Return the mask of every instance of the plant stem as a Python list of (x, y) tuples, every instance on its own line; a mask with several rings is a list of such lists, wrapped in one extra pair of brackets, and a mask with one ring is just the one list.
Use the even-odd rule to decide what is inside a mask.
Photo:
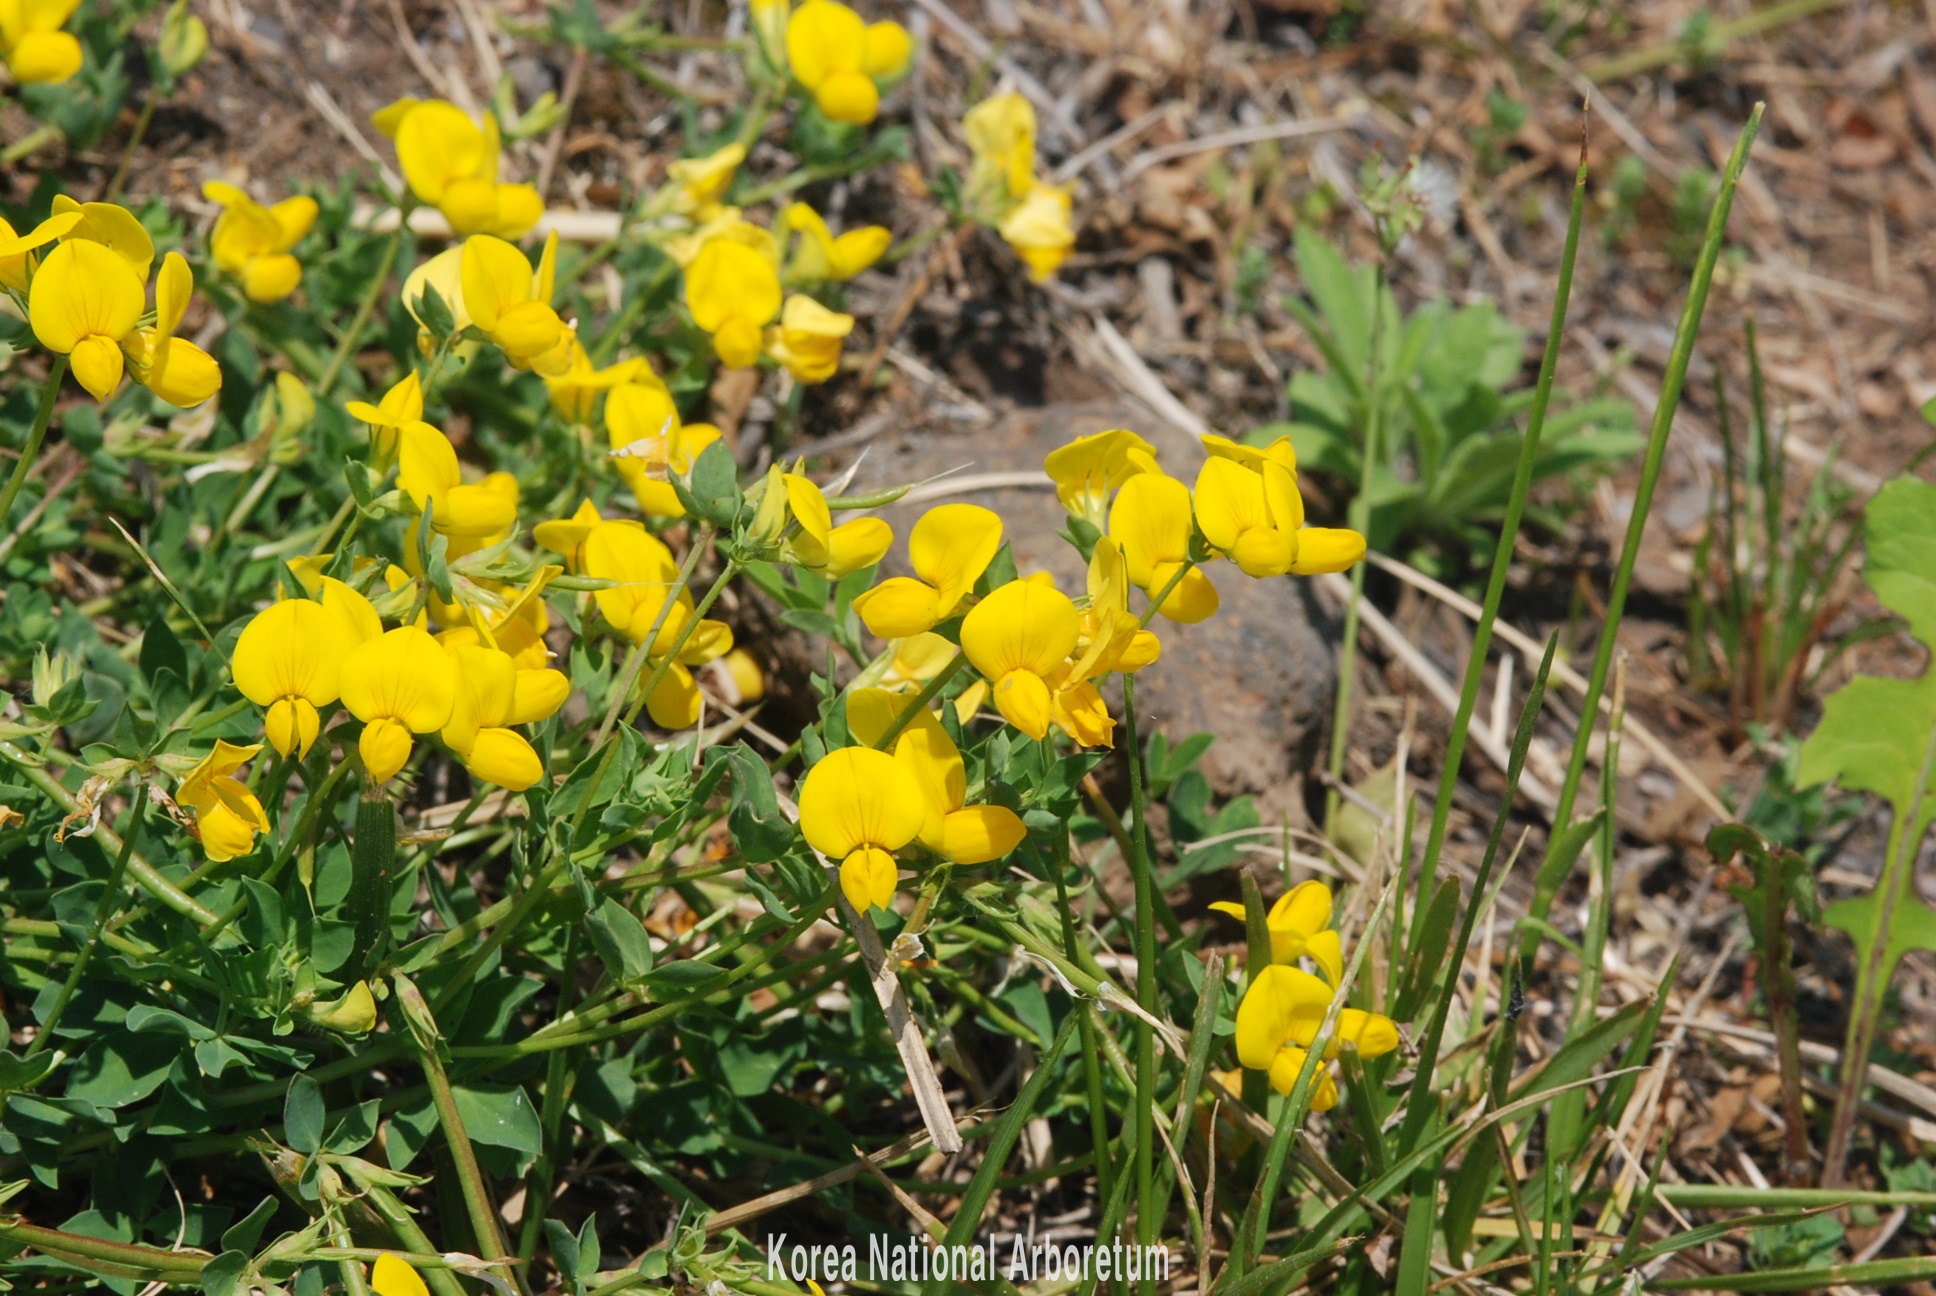
[[(555, 1165), (561, 1153), (569, 1154), (569, 1148), (560, 1149), (560, 1130), (567, 1106), (566, 1089), (569, 1082), (566, 1072), (569, 1050), (552, 1050), (547, 1061), (540, 1126), (545, 1153), (536, 1160), (527, 1179), (524, 1211), (517, 1256), (527, 1263), (534, 1257), (555, 1181)], [(568, 930), (554, 1027), (561, 1025), (571, 1011), (577, 976), (578, 944), (582, 924), (573, 924)]]
[(959, 650), (947, 664), (927, 682), (911, 702), (898, 713), (894, 721), (874, 745), (877, 750), (888, 751), (917, 714), (926, 707), (967, 661), (965, 652)]
[(134, 126), (120, 162), (105, 192), (103, 201), (110, 203), (118, 202), (131, 168), (135, 156), (153, 120), (158, 98), (152, 92), (144, 101), (141, 111)]
[(37, 457), (49, 427), (60, 387), (67, 368), (68, 358), (64, 355), (56, 355), (40, 396), (34, 424), (0, 498), (0, 524), (4, 524), (11, 514), (11, 510)]
[(315, 395), (319, 401), (331, 393), (371, 316), (400, 253), (401, 245), (407, 231), (410, 202), (407, 198), (399, 209), (399, 225), (387, 241), (381, 260), (349, 325), (339, 340), (328, 366), (317, 383)]
[[(1134, 852), (1130, 862), (1134, 880), (1136, 908), (1134, 949), (1137, 962), (1135, 993), (1137, 1005), (1152, 1017), (1156, 1012), (1155, 890), (1147, 834), (1148, 801), (1136, 720), (1134, 675), (1123, 676), (1125, 752), (1129, 764)], [(1154, 1178), (1154, 1116), (1156, 1104), (1155, 1034), (1147, 1019), (1138, 1018), (1135, 1041), (1134, 1137), (1138, 1243), (1152, 1245), (1159, 1233)], [(1141, 1290), (1147, 1295), (1155, 1287), (1146, 1279)]]
[[(1503, 596), (1539, 450), (1563, 339), (1584, 211), (1588, 171), (1584, 134), (1547, 337), (1534, 397), (1495, 551), (1482, 609), (1474, 630), (1458, 706), (1450, 729), (1439, 787), (1421, 859), (1413, 933), (1415, 940), (1434, 886), (1471, 719), (1480, 693), (1496, 619)], [(1483, 896), (1475, 889), (1471, 903), (1478, 904)], [(1555, 818), (1556, 829), (1567, 821)]]
[(128, 831), (115, 858), (105, 890), (97, 907), (88, 940), (82, 945), (72, 967), (40, 1029), (24, 1051), (24, 1057), (31, 1058), (43, 1050), (53, 1038), (55, 1030), (101, 942), (109, 920), (120, 906), (124, 881), (135, 838), (140, 832), (149, 796), (148, 784), (144, 779), (137, 788), (130, 814)]
[(652, 673), (643, 684), (626, 717), (628, 726), (635, 721), (652, 694), (663, 680), (706, 614), (733, 578), (738, 575), (741, 569), (737, 559), (729, 562), (689, 614), (668, 651), (659, 659)]
[[(1552, 820), (1557, 831), (1569, 827), (1587, 759), (1588, 749), (1614, 651), (1640, 545), (1721, 248), (1733, 197), (1761, 120), (1764, 105), (1757, 103), (1731, 154), (1713, 208), (1678, 325), (1648, 441), (1622, 552), (1609, 594), (1595, 657), (1579, 712), (1583, 719), (1577, 730), (1569, 764)], [(1549, 877), (1543, 867), (1527, 910), (1528, 917), (1544, 921), (1563, 878)], [(1532, 958), (1541, 936), (1530, 925), (1522, 938), (1520, 957), (1529, 978)]]

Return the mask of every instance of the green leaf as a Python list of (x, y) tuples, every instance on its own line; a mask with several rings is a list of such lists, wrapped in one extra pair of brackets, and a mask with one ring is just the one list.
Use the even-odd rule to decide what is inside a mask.
[(454, 1087), (453, 1092), (465, 1131), (474, 1142), (507, 1149), (528, 1156), (536, 1156), (543, 1150), (542, 1133), (537, 1114), (524, 1090), (516, 1086), (475, 1085)]
[(224, 1252), (237, 1251), (253, 1253), (266, 1226), (276, 1213), (280, 1201), (273, 1195), (264, 1198), (248, 1215), (228, 1228), (221, 1236), (221, 1245)]
[(249, 1257), (242, 1250), (226, 1250), (220, 1255), (203, 1265), (200, 1277), (202, 1290), (205, 1296), (233, 1296), (247, 1267)]
[(157, 615), (149, 624), (143, 636), (139, 654), (139, 667), (143, 677), (153, 684), (162, 670), (172, 671), (177, 679), (185, 682), (188, 678), (188, 665), (186, 652), (179, 639), (168, 626), (164, 617)]
[(631, 985), (652, 969), (652, 952), (648, 936), (640, 920), (629, 910), (612, 898), (605, 898), (587, 918), (587, 932), (612, 978), (621, 984)]
[(711, 749), (706, 754), (707, 764), (724, 763), (730, 772), (731, 800), (728, 816), (728, 828), (742, 858), (751, 863), (762, 863), (777, 859), (793, 846), (796, 834), (792, 822), (781, 812), (768, 764), (742, 742)]
[(307, 1074), (296, 1076), (291, 1083), (285, 1099), (284, 1114), (285, 1143), (294, 1150), (309, 1157), (321, 1149), (326, 1111), (319, 1085)]
[(690, 475), (689, 493), (696, 507), (689, 505), (698, 516), (719, 526), (730, 526), (737, 515), (741, 500), (737, 478), (738, 464), (724, 440), (717, 440), (708, 445), (695, 460)]

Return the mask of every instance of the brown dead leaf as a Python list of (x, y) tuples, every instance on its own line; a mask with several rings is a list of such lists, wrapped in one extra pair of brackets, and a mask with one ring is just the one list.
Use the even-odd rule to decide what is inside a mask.
[(1749, 1090), (1743, 1085), (1723, 1088), (1714, 1093), (1708, 1102), (1708, 1118), (1704, 1123), (1689, 1130), (1680, 1142), (1679, 1149), (1683, 1154), (1713, 1148), (1735, 1125), (1747, 1105)]

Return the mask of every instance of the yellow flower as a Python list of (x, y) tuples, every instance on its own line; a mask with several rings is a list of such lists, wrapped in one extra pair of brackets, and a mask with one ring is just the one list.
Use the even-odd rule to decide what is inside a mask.
[(1199, 472), (1194, 493), (1197, 522), (1210, 546), (1231, 560), (1250, 577), (1279, 576), (1290, 571), (1298, 555), (1298, 531), (1303, 522), (1303, 508), (1294, 473), (1277, 460), (1263, 459), (1260, 471), (1247, 468), (1234, 458), (1208, 457)]
[(365, 726), (358, 744), (369, 778), (378, 785), (389, 780), (407, 763), (413, 747), (412, 734), (436, 733), (449, 721), (457, 690), (456, 670), (447, 650), (419, 626), (404, 626), (357, 646), (343, 661), (341, 669), (342, 702)]
[(113, 203), (93, 202), (83, 204), (64, 194), (56, 194), (50, 209), (55, 217), (76, 213), (78, 219), (63, 238), (86, 240), (105, 246), (124, 259), (140, 281), (146, 283), (151, 270), (155, 250), (152, 238), (136, 216), (126, 208)]
[(719, 206), (719, 201), (731, 185), (738, 167), (745, 161), (746, 149), (741, 143), (732, 142), (704, 157), (677, 160), (667, 166), (668, 190), (666, 210), (702, 221), (709, 218)]
[[(1109, 512), (1109, 535), (1121, 542), (1128, 579), (1154, 600), (1168, 586), (1187, 561), (1192, 528), (1192, 500), (1187, 486), (1161, 473), (1144, 472), (1122, 485)], [(1191, 567), (1157, 610), (1169, 620), (1192, 625), (1214, 614), (1220, 603), (1214, 586), (1200, 568)]]
[(1351, 529), (1303, 527), (1298, 534), (1298, 552), (1290, 570), (1294, 575), (1313, 575), (1344, 571), (1362, 561), (1367, 549), (1366, 537)]
[(23, 83), (57, 83), (66, 81), (79, 71), (83, 63), (83, 50), (75, 36), (60, 29), (79, 5), (81, 0), (0, 0), (0, 45), (4, 46), (7, 67), (16, 81)]
[(649, 384), (658, 381), (647, 362), (641, 359), (625, 360), (601, 369), (595, 368), (587, 352), (574, 334), (569, 342), (569, 359), (564, 373), (545, 379), (552, 406), (561, 417), (575, 424), (590, 423), (598, 398), (620, 384), (635, 381)]
[(486, 113), (482, 130), (455, 105), (434, 99), (408, 105), (399, 115), (378, 114), (378, 127), (391, 126), (404, 177), (419, 200), (439, 208), (459, 236), (485, 234), (507, 239), (517, 239), (534, 227), (543, 214), (543, 201), (534, 186), (497, 182), (501, 141), (496, 116)]
[(877, 518), (862, 518), (834, 527), (828, 503), (817, 484), (799, 474), (784, 474), (787, 502), (799, 528), (788, 544), (788, 558), (828, 580), (837, 581), (855, 571), (878, 563), (892, 544), (893, 532), (887, 523)]
[(346, 1034), (359, 1035), (369, 1032), (376, 1025), (378, 1014), (373, 994), (366, 981), (359, 981), (337, 1000), (313, 1003), (305, 1012), (309, 1019), (317, 1024)]
[(790, 0), (751, 0), (750, 8), (751, 24), (767, 63), (774, 69), (784, 74), (786, 70), (785, 36), (791, 9)]
[(1098, 537), (1086, 580), (1091, 605), (1081, 613), (1078, 653), (1051, 682), (1054, 688), (1053, 723), (1083, 746), (1113, 746), (1114, 721), (1099, 690), (1091, 681), (1113, 671), (1133, 673), (1158, 660), (1162, 647), (1156, 635), (1141, 628), (1139, 619), (1128, 611), (1128, 576), (1120, 544), (1109, 536)]
[(564, 556), (566, 570), (577, 575), (583, 567), (585, 541), (592, 531), (603, 519), (594, 503), (587, 497), (570, 518), (546, 521), (533, 528), (532, 536), (536, 543)]
[(604, 418), (617, 472), (635, 494), (642, 510), (652, 517), (683, 517), (685, 512), (666, 474), (688, 475), (697, 456), (721, 434), (712, 424), (682, 424), (668, 389), (656, 381), (651, 384), (631, 382), (615, 387), (606, 400)]
[[(938, 633), (923, 632), (895, 641), (893, 654), (881, 679), (882, 686), (897, 692), (918, 691), (953, 660), (957, 647)], [(955, 700), (957, 720), (965, 726), (978, 712), (989, 691), (987, 681), (976, 679)]]
[(372, 1268), (370, 1284), (376, 1296), (429, 1296), (428, 1289), (422, 1279), (410, 1265), (396, 1255), (385, 1253), (378, 1257)]
[[(1333, 996), (1333, 989), (1317, 976), (1280, 963), (1264, 969), (1252, 982), (1237, 1010), (1235, 1038), (1239, 1062), (1247, 1068), (1269, 1071), (1273, 1087), (1288, 1094), (1303, 1063), (1305, 1050), (1313, 1044)], [(1363, 1058), (1375, 1058), (1398, 1048), (1397, 1026), (1387, 1017), (1357, 1009), (1342, 1009), (1329, 1053), (1349, 1042)], [(1295, 1051), (1294, 1059), (1283, 1055)]]
[(1275, 462), (1295, 474), (1297, 470), (1297, 461), (1293, 443), (1288, 436), (1278, 437), (1266, 447), (1256, 447), (1214, 434), (1202, 434), (1199, 441), (1209, 456), (1229, 459), (1255, 471), (1262, 472), (1264, 462)]
[(745, 706), (760, 700), (766, 695), (766, 675), (757, 658), (744, 647), (735, 647), (719, 659), (718, 667), (730, 680), (735, 697), (730, 700), (736, 705)]
[(1053, 718), (1053, 697), (1048, 677), (1056, 674), (1079, 642), (1080, 616), (1073, 602), (1044, 580), (1016, 580), (995, 590), (968, 613), (961, 626), (961, 645), (970, 662), (991, 682), (993, 700), (1005, 720), (1038, 742), (1045, 737)]
[(135, 379), (163, 400), (180, 407), (192, 407), (213, 396), (222, 387), (222, 373), (213, 358), (193, 343), (174, 336), (193, 292), (193, 275), (185, 259), (175, 251), (166, 255), (156, 282), (156, 318), (153, 328), (139, 329), (122, 339), (121, 347), (132, 367)]
[[(594, 527), (584, 542), (585, 574), (615, 582), (615, 588), (597, 590), (594, 597), (607, 623), (634, 642), (643, 642), (658, 619), (670, 591), (677, 583), (677, 565), (666, 545), (636, 524), (608, 520)], [(668, 730), (687, 728), (698, 721), (702, 700), (689, 668), (717, 658), (733, 648), (731, 630), (723, 623), (702, 619), (674, 660), (666, 661), (694, 610), (690, 592), (682, 589), (646, 652), (653, 669), (665, 662), (664, 674), (647, 699), (647, 708), (655, 723)]]
[(916, 577), (893, 577), (854, 599), (853, 606), (871, 633), (882, 639), (900, 639), (925, 632), (949, 617), (979, 579), (1000, 548), (1003, 523), (998, 515), (977, 505), (949, 504), (930, 509), (913, 527), (909, 537), (909, 558)]
[(92, 240), (70, 239), (50, 252), (32, 279), (28, 314), (36, 338), (53, 352), (69, 355), (76, 380), (99, 401), (105, 401), (116, 390), (125, 369), (120, 343), (133, 332), (146, 304), (142, 281), (123, 258)]
[(16, 293), (27, 293), (40, 260), (38, 251), (65, 235), (80, 222), (81, 216), (77, 210), (49, 217), (25, 235), (17, 234), (10, 223), (0, 218), (0, 283)]
[(662, 246), (683, 271), (689, 270), (707, 244), (718, 239), (740, 244), (759, 254), (777, 274), (781, 258), (780, 242), (770, 230), (744, 219), (737, 207), (716, 207), (706, 219), (690, 232), (667, 239)]
[(787, 298), (779, 326), (768, 346), (768, 353), (799, 380), (810, 385), (820, 383), (832, 378), (838, 369), (843, 343), (854, 327), (854, 316), (831, 311), (810, 297), (797, 294)]
[[(732, 239), (714, 238), (706, 242), (685, 273), (685, 292), (694, 322), (711, 335), (721, 363), (731, 368), (747, 368), (757, 363), (761, 349), (762, 329), (780, 312), (782, 291), (773, 263), (752, 248)], [(828, 4), (831, 0), (812, 0), (816, 4)]]
[(1024, 96), (1013, 91), (995, 95), (972, 108), (963, 118), (963, 128), (973, 155), (969, 180), (970, 198), (981, 205), (992, 204), (995, 209), (1021, 198), (1033, 188), (1037, 123), (1034, 108)]
[(491, 536), (507, 529), (516, 518), (515, 479), (508, 479), (511, 489), (507, 494), (502, 481), (462, 484), (456, 451), (444, 433), (432, 425), (419, 421), (400, 428), (398, 486), (413, 500), (420, 511), (428, 513), (434, 530), (453, 537), (476, 538)]
[[(1326, 979), (1335, 986), (1342, 974), (1342, 952), (1338, 932), (1329, 929), (1333, 904), (1332, 894), (1326, 883), (1313, 879), (1299, 884), (1279, 898), (1269, 912), (1266, 923), (1270, 937), (1273, 964), (1293, 964), (1300, 957), (1310, 957), (1318, 964)], [(1246, 920), (1245, 905), (1221, 901), (1210, 904), (1210, 908), (1230, 914), (1241, 922)]]
[(864, 23), (856, 12), (835, 0), (808, 0), (788, 20), (785, 43), (792, 73), (813, 96), (823, 115), (835, 121), (858, 125), (870, 124), (878, 113), (879, 98), (877, 81), (896, 77), (908, 66), (913, 42), (904, 28), (893, 22)]
[(512, 244), (490, 235), (475, 235), (464, 242), (460, 264), (463, 305), (472, 323), (501, 348), (515, 367), (530, 369), (554, 378), (570, 371), (572, 333), (550, 304), (555, 277), (557, 238), (555, 231), (547, 238), (535, 273), (524, 253)]
[[(1297, 459), (1289, 437), (1281, 437), (1261, 449), (1214, 435), (1204, 435), (1201, 439), (1205, 450), (1213, 457), (1239, 464), (1262, 477), (1273, 525), (1283, 528), (1285, 518), (1294, 518), (1292, 542), (1294, 556), (1287, 570), (1292, 574), (1307, 575), (1344, 571), (1362, 560), (1367, 547), (1363, 535), (1348, 529), (1303, 527), (1303, 505), (1296, 491)], [(1243, 487), (1244, 509), (1250, 509), (1251, 493), (1247, 480)], [(1230, 481), (1228, 470), (1218, 470)], [(1200, 522), (1203, 506), (1199, 504)]]
[(300, 283), (303, 268), (289, 250), (310, 232), (318, 216), (318, 203), (309, 196), (295, 196), (266, 208), (235, 186), (212, 180), (203, 185), (204, 195), (225, 208), (210, 234), (210, 250), (217, 267), (241, 280), (246, 297), (258, 303), (270, 303), (290, 295)]
[(562, 690), (550, 681), (521, 690), (533, 700), (541, 696), (551, 704), (538, 715), (519, 714), (520, 676), (533, 673), (565, 680), (560, 671), (520, 672), (508, 652), (481, 645), (464, 645), (448, 650), (456, 668), (457, 688), (451, 714), (440, 735), (476, 779), (513, 791), (524, 791), (543, 778), (543, 764), (527, 739), (509, 726), (545, 718), (555, 710), (569, 692), (568, 680)]
[[(892, 754), (908, 771), (921, 791), (925, 813), (917, 838), (928, 848), (957, 863), (972, 865), (999, 859), (1010, 853), (1026, 836), (1026, 826), (1013, 811), (998, 805), (964, 806), (967, 787), (965, 766), (958, 749), (933, 713), (922, 707), (897, 737)], [(852, 734), (873, 748), (914, 698), (879, 688), (853, 690), (848, 696), (847, 715)]]
[(794, 202), (785, 212), (786, 227), (800, 233), (801, 237), (791, 268), (792, 277), (805, 283), (831, 280), (844, 281), (852, 278), (878, 261), (892, 243), (892, 233), (884, 226), (868, 225), (834, 236), (821, 215), (806, 203)]
[(378, 462), (385, 462), (395, 453), (399, 431), (410, 424), (422, 421), (424, 410), (423, 391), (414, 367), (386, 392), (377, 406), (364, 401), (350, 401), (344, 406), (351, 415), (370, 425), (374, 455)]
[(253, 848), (255, 835), (270, 828), (261, 803), (245, 784), (232, 776), (261, 750), (259, 743), (241, 747), (218, 739), (213, 751), (183, 777), (177, 789), (177, 800), (195, 813), (197, 832), (209, 861), (220, 862), (248, 854)]
[[(452, 316), (454, 332), (460, 333), (473, 323), (465, 307), (462, 278), (463, 245), (447, 249), (421, 264), (406, 279), (401, 293), (406, 310), (422, 325), (426, 324), (420, 311), (422, 302), (427, 296), (427, 289), (434, 288)], [(420, 336), (420, 346), (427, 346), (427, 338)]]
[(1105, 528), (1109, 495), (1137, 474), (1156, 471), (1153, 446), (1146, 439), (1127, 429), (1114, 429), (1078, 438), (1048, 454), (1043, 467), (1055, 484), (1058, 499), (1067, 512), (1086, 520), (1099, 530)]
[(319, 732), (319, 709), (338, 699), (340, 664), (349, 651), (381, 630), (374, 610), (363, 596), (339, 581), (328, 580), (324, 603), (298, 598), (280, 601), (254, 616), (236, 643), (230, 669), (237, 687), (252, 703), (267, 708), (265, 727), (267, 739), (280, 754), (305, 757)]
[(839, 861), (842, 892), (856, 910), (865, 913), (872, 904), (885, 908), (892, 900), (898, 873), (891, 853), (914, 840), (927, 814), (925, 797), (906, 767), (896, 757), (869, 748), (849, 747), (829, 752), (808, 772), (799, 794), (800, 827), (808, 843), (823, 855)]
[(1037, 182), (1027, 193), (1022, 202), (1002, 217), (997, 226), (1000, 236), (1012, 246), (1028, 266), (1032, 281), (1042, 283), (1051, 278), (1073, 249), (1075, 242), (1069, 193), (1066, 188)]

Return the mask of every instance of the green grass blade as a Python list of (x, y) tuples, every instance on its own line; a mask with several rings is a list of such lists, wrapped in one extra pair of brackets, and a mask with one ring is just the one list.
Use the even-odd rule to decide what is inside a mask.
[(1793, 1292), (1823, 1290), (1844, 1286), (1882, 1288), (1936, 1279), (1936, 1255), (1873, 1262), (1714, 1275), (1702, 1275), (1656, 1280), (1646, 1285), (1649, 1290), (1700, 1290), (1746, 1292)]
[(986, 1154), (964, 1194), (947, 1236), (948, 1245), (965, 1244), (971, 1239), (1008, 1157), (1048, 1086), (1056, 1063), (1075, 1029), (1081, 1005), (1072, 1005), (1048, 1050), (1039, 1057), (1034, 1071), (1010, 1108), (1001, 1117), (990, 1139)]

